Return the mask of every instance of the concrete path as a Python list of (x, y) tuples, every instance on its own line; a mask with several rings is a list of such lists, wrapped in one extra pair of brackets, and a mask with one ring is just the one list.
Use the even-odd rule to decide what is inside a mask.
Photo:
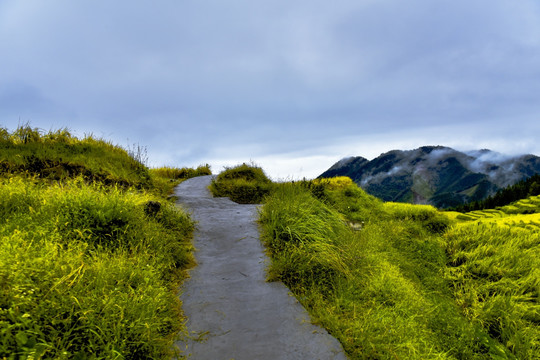
[(186, 180), (176, 188), (177, 201), (190, 212), (198, 224), (194, 239), (195, 255), (198, 265), (190, 271), (190, 278), (185, 283), (181, 292), (184, 312), (188, 318), (187, 327), (192, 339), (178, 344), (181, 349), (186, 349), (193, 360), (270, 360), (291, 359), (321, 360), (346, 359), (339, 342), (320, 327), (310, 324), (309, 317), (305, 310), (288, 291), (282, 283), (269, 283), (265, 281), (265, 268), (267, 259), (262, 247), (256, 222), (257, 214), (256, 205), (239, 205), (226, 198), (212, 198), (207, 188), (211, 181), (211, 175)]

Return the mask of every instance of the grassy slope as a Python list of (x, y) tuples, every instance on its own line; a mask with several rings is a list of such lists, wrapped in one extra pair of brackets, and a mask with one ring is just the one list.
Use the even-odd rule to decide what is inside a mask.
[[(88, 137), (81, 140), (74, 138), (66, 130), (45, 134), (28, 127), (21, 127), (12, 133), (0, 128), (0, 297), (0, 358), (104, 358), (111, 359), (134, 358), (164, 358), (172, 355), (174, 339), (184, 328), (175, 289), (183, 276), (182, 270), (192, 263), (190, 239), (193, 225), (188, 216), (164, 198), (180, 178), (210, 172), (206, 166), (197, 170), (179, 169), (149, 169), (124, 150), (107, 142)], [(147, 204), (151, 201), (161, 205), (154, 212)]]
[(88, 180), (96, 180), (108, 184), (115, 183), (124, 186), (134, 186), (140, 188), (151, 188), (151, 181), (149, 171), (141, 162), (129, 155), (127, 151), (108, 142), (88, 136), (83, 139), (74, 138), (67, 130), (61, 130), (54, 132), (43, 134), (37, 129), (33, 129), (28, 126), (19, 128), (11, 134), (5, 130), (0, 132), (0, 146), (2, 157), (0, 161), (0, 168), (5, 173), (9, 172), (18, 173), (25, 172), (43, 178), (55, 180), (81, 175)]
[(466, 213), (452, 213), (461, 222), (445, 234), (449, 259), (449, 265), (446, 276), (451, 282), (457, 303), (468, 317), (481, 323), (493, 336), (497, 338), (519, 358), (524, 359), (540, 358), (540, 307), (538, 297), (540, 293), (540, 275), (538, 271), (540, 267), (540, 196), (531, 196), (506, 206)]
[(270, 279), (284, 281), (318, 321), (340, 340), (351, 359), (534, 359), (540, 356), (540, 348), (538, 298), (540, 279), (538, 259), (540, 241), (537, 227), (518, 227), (506, 224), (480, 224), (476, 222), (450, 225), (448, 217), (431, 207), (379, 202), (345, 179), (279, 184), (267, 200), (261, 213), (265, 242), (273, 260), (269, 272)]

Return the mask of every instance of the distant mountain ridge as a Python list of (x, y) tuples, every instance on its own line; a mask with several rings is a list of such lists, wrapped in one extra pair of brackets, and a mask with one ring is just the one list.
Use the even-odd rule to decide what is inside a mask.
[(318, 177), (348, 176), (369, 193), (386, 201), (408, 202), (418, 204), (430, 204), (440, 208), (446, 208), (484, 199), (500, 189), (514, 184), (540, 172), (540, 157), (533, 155), (509, 156), (486, 149), (462, 152), (443, 146), (425, 146), (417, 149), (405, 151), (399, 150), (389, 151), (370, 161), (362, 157), (343, 158)]

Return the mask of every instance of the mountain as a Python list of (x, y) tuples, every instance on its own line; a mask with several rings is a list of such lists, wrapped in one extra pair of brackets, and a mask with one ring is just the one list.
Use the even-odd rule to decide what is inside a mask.
[(465, 152), (461, 152), (445, 146), (426, 146), (413, 150), (406, 151), (396, 150), (385, 153), (370, 161), (362, 157), (351, 157), (340, 160), (318, 177), (348, 176), (369, 193), (386, 201), (406, 202), (420, 204), (431, 204), (442, 209), (484, 199), (494, 194), (500, 189), (516, 183), (540, 172), (540, 157), (532, 155), (508, 156), (487, 149)]

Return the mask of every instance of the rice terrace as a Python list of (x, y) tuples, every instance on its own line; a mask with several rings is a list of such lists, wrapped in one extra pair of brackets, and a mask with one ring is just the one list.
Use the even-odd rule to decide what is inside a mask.
[[(195, 168), (149, 167), (142, 148), (125, 149), (102, 138), (73, 136), (68, 129), (47, 132), (23, 124), (14, 130), (0, 129), (0, 359), (250, 359), (540, 359), (540, 186), (535, 177), (499, 191), (493, 198), (506, 200), (488, 208), (489, 201), (443, 210), (427, 205), (385, 201), (369, 194), (347, 176), (274, 182), (255, 163), (233, 164), (214, 176), (208, 164)], [(273, 298), (275, 292), (266, 292), (266, 286), (275, 288), (285, 301), (251, 327), (250, 317), (259, 315), (258, 305)], [(189, 301), (200, 294), (210, 294), (222, 287), (218, 300), (230, 296), (241, 309), (229, 311), (210, 302)], [(206, 266), (220, 264), (229, 272), (208, 268), (212, 278), (201, 288), (192, 284)], [(235, 267), (239, 259), (254, 263), (261, 268), (259, 276)], [(243, 333), (234, 334), (240, 324), (225, 321), (239, 310), (245, 311)], [(242, 296), (235, 286), (250, 281), (252, 291)], [(203, 344), (223, 349), (211, 356)], [(295, 311), (276, 322), (289, 306)], [(257, 251), (243, 253), (248, 241)], [(307, 333), (299, 337), (296, 327), (306, 327)], [(279, 330), (287, 335), (273, 341)], [(519, 192), (519, 198), (500, 195)], [(209, 229), (220, 222), (223, 230)], [(234, 351), (244, 348), (254, 355)], [(305, 320), (292, 325), (296, 316)], [(223, 288), (221, 280), (231, 281)], [(328, 347), (314, 349), (324, 342)], [(228, 240), (231, 247), (220, 247)]]

